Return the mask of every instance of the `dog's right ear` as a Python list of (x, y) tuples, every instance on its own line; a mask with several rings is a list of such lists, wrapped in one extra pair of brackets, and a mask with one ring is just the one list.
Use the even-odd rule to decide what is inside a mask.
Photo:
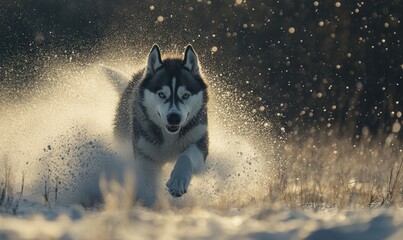
[(156, 70), (162, 66), (162, 62), (161, 55), (159, 48), (157, 45), (154, 45), (148, 57), (147, 63), (146, 74), (154, 74)]

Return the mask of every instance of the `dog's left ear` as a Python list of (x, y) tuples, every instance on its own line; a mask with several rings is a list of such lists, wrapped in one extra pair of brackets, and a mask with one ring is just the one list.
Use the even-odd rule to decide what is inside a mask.
[(192, 74), (196, 75), (200, 75), (200, 69), (198, 61), (198, 58), (191, 45), (188, 45), (185, 51), (185, 54), (183, 62), (184, 62), (184, 66), (190, 70)]

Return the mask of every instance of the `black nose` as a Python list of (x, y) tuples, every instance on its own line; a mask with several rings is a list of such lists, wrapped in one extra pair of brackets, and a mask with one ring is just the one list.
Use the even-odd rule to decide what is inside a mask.
[(179, 114), (175, 113), (172, 113), (168, 114), (167, 118), (168, 124), (173, 125), (179, 125), (181, 118), (181, 116)]

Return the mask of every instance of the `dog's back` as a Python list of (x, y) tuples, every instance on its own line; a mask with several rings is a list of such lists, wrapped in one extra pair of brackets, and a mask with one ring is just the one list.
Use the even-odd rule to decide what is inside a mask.
[(122, 95), (119, 103), (115, 117), (114, 125), (114, 129), (115, 135), (119, 138), (124, 140), (128, 140), (132, 138), (133, 124), (133, 104), (138, 103), (139, 93), (139, 86), (143, 77), (144, 73), (144, 69), (134, 75), (132, 79), (127, 86)]

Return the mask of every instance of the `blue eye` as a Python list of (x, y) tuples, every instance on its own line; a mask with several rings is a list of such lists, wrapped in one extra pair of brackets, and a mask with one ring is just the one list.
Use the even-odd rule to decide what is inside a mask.
[(182, 95), (182, 99), (187, 99), (191, 96), (187, 93), (186, 93)]
[(165, 99), (166, 97), (166, 96), (163, 92), (159, 92), (158, 95), (160, 98)]

